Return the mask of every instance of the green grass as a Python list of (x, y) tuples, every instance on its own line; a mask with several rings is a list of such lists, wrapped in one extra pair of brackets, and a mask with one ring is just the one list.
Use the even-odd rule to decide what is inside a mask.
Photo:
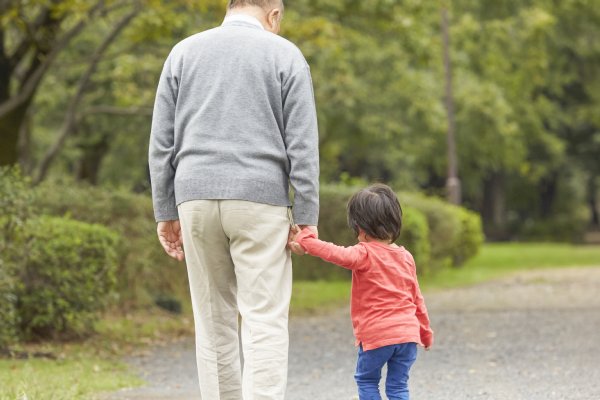
[(42, 359), (20, 360), (0, 360), (0, 400), (16, 400), (21, 399), (38, 400), (57, 400), (90, 399), (94, 393), (117, 390), (123, 387), (137, 386), (143, 382), (127, 371), (123, 363), (106, 360), (96, 357), (86, 357), (81, 359), (49, 360)]
[(290, 314), (293, 316), (303, 315), (323, 312), (348, 303), (350, 296), (350, 281), (336, 281), (332, 282), (318, 281), (294, 281), (293, 286), (293, 293), (290, 308)]
[(49, 353), (58, 358), (57, 360), (43, 359), (30, 359), (24, 360), (0, 359), (0, 400), (73, 400), (94, 398), (94, 394), (113, 391), (126, 387), (134, 387), (144, 384), (121, 360), (122, 356), (141, 349), (145, 346), (160, 344), (181, 336), (190, 336), (193, 332), (193, 324), (190, 319), (182, 316), (174, 316), (157, 310), (150, 312), (140, 312), (130, 315), (107, 314), (96, 326), (97, 334), (83, 341), (67, 343), (41, 343), (20, 345), (15, 350), (32, 353), (36, 352)]
[(449, 268), (441, 271), (431, 276), (427, 276), (420, 279), (420, 283), (424, 290), (432, 290), (470, 285), (501, 277), (519, 271), (537, 269), (581, 267), (600, 267), (600, 246), (578, 246), (566, 244), (542, 243), (499, 243), (495, 244), (485, 244), (478, 255), (459, 268)]

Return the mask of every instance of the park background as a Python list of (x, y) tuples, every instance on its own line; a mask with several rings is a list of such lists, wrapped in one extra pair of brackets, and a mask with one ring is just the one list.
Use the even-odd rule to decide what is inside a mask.
[[(298, 0), (287, 3), (281, 34), (299, 46), (311, 67), (319, 120), (322, 188), (321, 237), (348, 245), (353, 239), (345, 224), (345, 203), (356, 188), (380, 180), (397, 190), (406, 215), (402, 242), (414, 253), (425, 290), (471, 284), (520, 269), (600, 265), (599, 233), (600, 109), (600, 0), (464, 0), (442, 1), (408, 0)], [(123, 354), (193, 332), (185, 267), (166, 258), (156, 239), (147, 166), (147, 153), (153, 101), (161, 66), (173, 45), (191, 34), (219, 25), (225, 12), (225, 1), (157, 0), (7, 0), (0, 3), (0, 259), (0, 354), (0, 398), (87, 398), (93, 393), (141, 383), (117, 361)], [(348, 273), (307, 257), (295, 260), (295, 284), (292, 314), (302, 315), (345, 304), (348, 297)], [(447, 189), (458, 177), (460, 193)], [(57, 375), (71, 382), (66, 388)]]

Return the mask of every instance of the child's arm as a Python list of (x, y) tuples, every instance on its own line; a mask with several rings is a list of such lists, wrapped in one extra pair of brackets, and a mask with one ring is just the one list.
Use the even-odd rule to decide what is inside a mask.
[(355, 270), (364, 266), (367, 256), (366, 249), (362, 246), (358, 245), (349, 247), (338, 246), (331, 243), (319, 240), (313, 232), (305, 228), (295, 237), (294, 241), (298, 243), (308, 254), (321, 258), (324, 260), (350, 270)]
[(427, 349), (433, 345), (433, 332), (431, 328), (427, 310), (424, 299), (420, 290), (416, 272), (416, 266), (413, 257), (407, 251), (407, 260), (411, 268), (411, 272), (413, 275), (415, 283), (414, 290), (415, 305), (417, 306), (416, 315), (420, 323), (420, 334), (421, 340), (425, 348)]

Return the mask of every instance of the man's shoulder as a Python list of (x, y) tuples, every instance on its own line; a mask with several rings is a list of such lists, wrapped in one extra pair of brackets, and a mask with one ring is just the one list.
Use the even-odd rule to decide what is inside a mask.
[(210, 29), (200, 32), (194, 34), (183, 39), (173, 46), (172, 51), (180, 51), (184, 50), (188, 47), (200, 41), (209, 40), (211, 39), (211, 37), (218, 33), (219, 26), (214, 28)]

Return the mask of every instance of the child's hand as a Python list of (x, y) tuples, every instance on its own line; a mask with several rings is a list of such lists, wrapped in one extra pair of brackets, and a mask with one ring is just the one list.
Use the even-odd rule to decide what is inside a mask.
[(290, 231), (288, 236), (288, 240), (287, 247), (294, 253), (298, 255), (304, 255), (305, 253), (304, 249), (296, 242), (296, 239), (301, 230), (299, 226), (298, 225), (294, 225), (290, 227)]

